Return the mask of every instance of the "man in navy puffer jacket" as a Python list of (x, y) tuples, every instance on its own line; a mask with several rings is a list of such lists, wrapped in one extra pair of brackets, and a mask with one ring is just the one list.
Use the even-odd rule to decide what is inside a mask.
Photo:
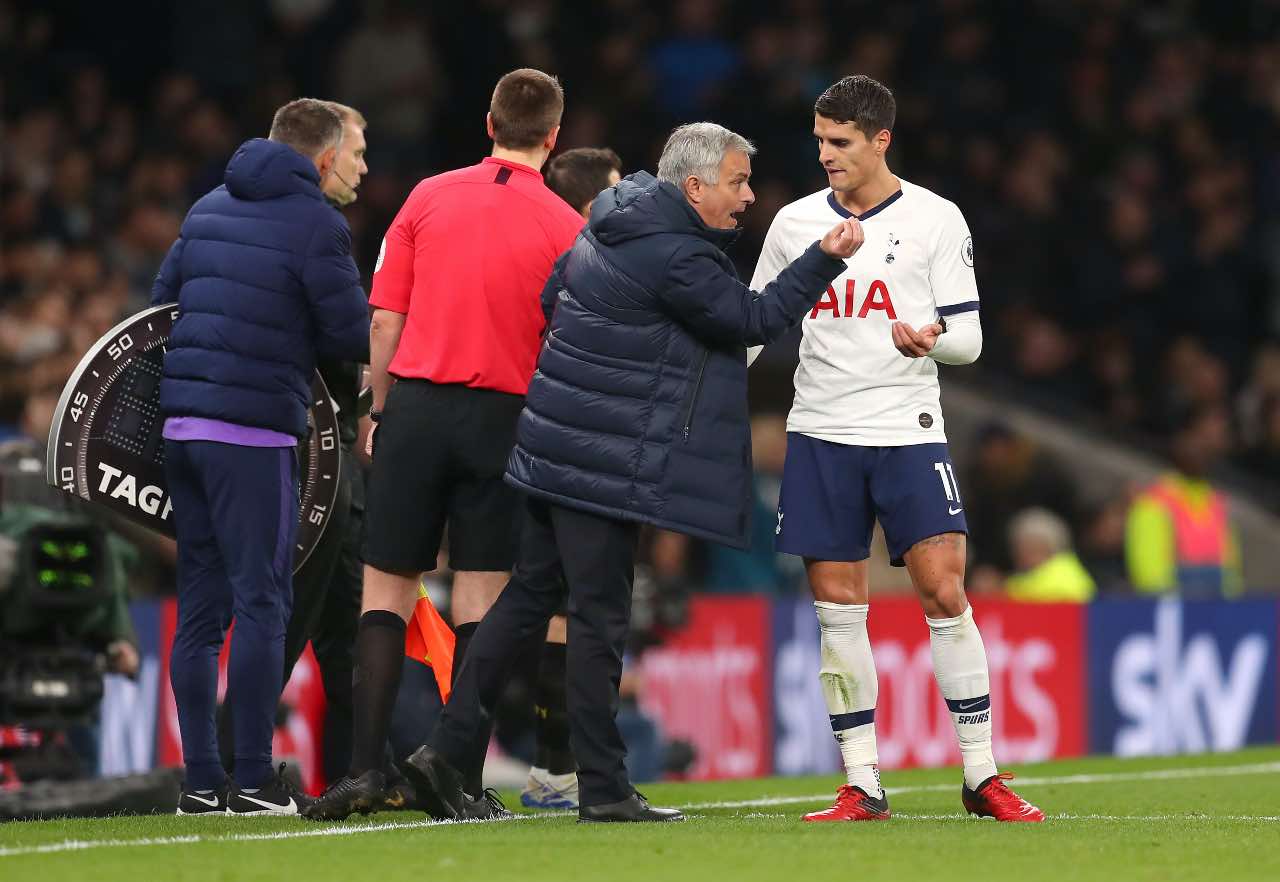
[(745, 548), (748, 540), (751, 470), (745, 347), (771, 342), (801, 320), (863, 241), (856, 219), (836, 225), (758, 294), (741, 283), (723, 249), (736, 237), (736, 216), (754, 200), (749, 186), (751, 143), (712, 122), (677, 128), (664, 148), (657, 179), (644, 172), (632, 175), (596, 198), (588, 227), (558, 263), (542, 295), (551, 326), (518, 425), (518, 442), (509, 461), (507, 481), (529, 494), (518, 566), (474, 638), (445, 713), (429, 743), (408, 760), (418, 781), (429, 782), (426, 798), (446, 815), (459, 797), (451, 783), (475, 731), (493, 709), (519, 648), (545, 625), (568, 589), (568, 705), (580, 791), (579, 818), (584, 821), (661, 821), (682, 819), (678, 811), (651, 807), (633, 791), (624, 763), (625, 749), (614, 721), (627, 630), (638, 527), (642, 522)]
[[(338, 112), (326, 102), (300, 98), (277, 111), (269, 139), (243, 143), (228, 164), (224, 183), (194, 204), (155, 281), (152, 303), (178, 302), (180, 311), (165, 358), (159, 405), (164, 416), (166, 474), (173, 503), (178, 547), (179, 610), (171, 662), (171, 680), (177, 704), (187, 775), (178, 813), (297, 814), (297, 796), (270, 770), (273, 721), (282, 682), (284, 639), (292, 601), (291, 570), (298, 513), (298, 440), (306, 435), (311, 381), (319, 358), (368, 361), (368, 306), (350, 250), (350, 233), (344, 217), (324, 199), (320, 183), (332, 173), (344, 126)], [(235, 787), (229, 789), (219, 760), (214, 721), (219, 651), (232, 616), (236, 625), (229, 667), (230, 694), (234, 695)]]

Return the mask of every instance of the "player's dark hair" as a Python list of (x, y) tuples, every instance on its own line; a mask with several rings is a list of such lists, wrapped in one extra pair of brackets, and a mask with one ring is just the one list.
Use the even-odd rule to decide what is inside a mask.
[(564, 106), (563, 90), (557, 79), (539, 70), (524, 68), (507, 73), (498, 81), (493, 94), (490, 107), (495, 141), (501, 147), (512, 149), (529, 149), (537, 147), (560, 122)]
[(859, 74), (845, 77), (827, 88), (815, 102), (814, 110), (816, 114), (840, 123), (851, 123), (869, 139), (882, 130), (893, 130), (896, 118), (896, 102), (890, 89), (871, 77)]
[(550, 161), (546, 173), (546, 183), (553, 192), (576, 210), (580, 211), (602, 191), (608, 187), (610, 174), (616, 170), (621, 175), (622, 163), (617, 153), (610, 148), (577, 148), (561, 153)]
[(307, 98), (300, 98), (292, 101), (277, 110), (268, 136), (270, 140), (286, 144), (305, 156), (312, 158), (340, 142), (343, 129), (342, 118), (330, 102)]

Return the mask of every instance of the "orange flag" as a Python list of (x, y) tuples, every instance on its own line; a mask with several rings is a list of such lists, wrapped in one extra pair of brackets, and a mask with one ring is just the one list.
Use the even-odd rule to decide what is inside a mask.
[(455, 635), (432, 604), (425, 586), (420, 583), (418, 599), (406, 631), (405, 655), (431, 666), (443, 701), (447, 701), (449, 697), (455, 644)]

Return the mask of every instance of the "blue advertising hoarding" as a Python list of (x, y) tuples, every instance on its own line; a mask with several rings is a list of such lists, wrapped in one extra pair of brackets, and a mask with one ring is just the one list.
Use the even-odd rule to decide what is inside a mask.
[(1248, 744), (1273, 743), (1277, 736), (1277, 603), (1273, 600), (1212, 601), (1144, 600), (1099, 601), (1089, 606), (1087, 639), (1090, 753), (1129, 756), (1232, 750)]

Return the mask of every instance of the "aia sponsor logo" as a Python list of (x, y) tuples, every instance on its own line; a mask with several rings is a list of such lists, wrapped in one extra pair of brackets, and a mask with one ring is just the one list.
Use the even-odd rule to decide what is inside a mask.
[(872, 311), (882, 312), (887, 319), (894, 320), (898, 318), (889, 290), (885, 282), (879, 279), (872, 281), (860, 297), (855, 279), (848, 279), (845, 283), (842, 312), (840, 299), (834, 286), (829, 285), (822, 297), (812, 309), (809, 318), (816, 319), (820, 316), (834, 318), (867, 318)]

